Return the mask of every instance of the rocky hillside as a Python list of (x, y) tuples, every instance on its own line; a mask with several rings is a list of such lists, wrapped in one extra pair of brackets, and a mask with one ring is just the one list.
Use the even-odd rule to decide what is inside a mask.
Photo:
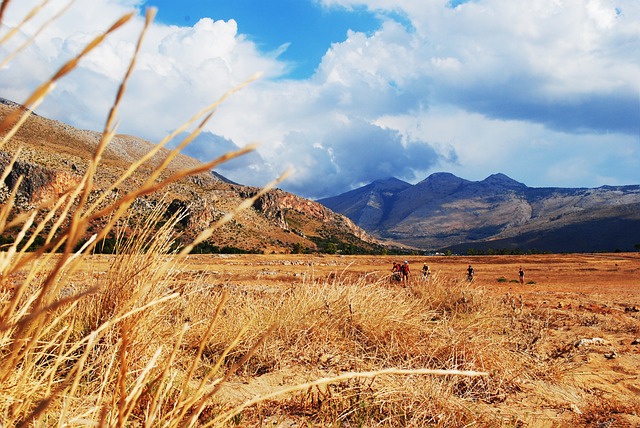
[[(246, 210), (215, 234), (205, 246), (208, 250), (225, 248), (257, 252), (288, 252), (294, 249), (322, 250), (329, 242), (335, 248), (348, 248), (352, 251), (378, 251), (381, 247), (375, 240), (345, 216), (335, 213), (321, 204), (278, 190), (273, 190), (258, 200), (251, 209)], [(54, 199), (78, 185), (100, 139), (100, 133), (76, 129), (63, 123), (33, 115), (0, 151), (0, 171), (3, 171), (16, 151), (20, 148), (20, 155), (12, 171), (0, 185), (0, 203), (4, 203), (10, 190), (15, 186), (19, 176), (23, 177), (17, 197), (17, 211), (31, 210), (46, 199)], [(160, 203), (166, 204), (168, 213), (187, 209), (187, 214), (181, 223), (180, 238), (186, 241), (235, 208), (244, 198), (255, 195), (259, 189), (238, 185), (213, 172), (187, 178), (164, 189), (163, 193), (150, 195), (136, 201), (133, 217), (141, 217)], [(107, 147), (96, 175), (92, 195), (97, 195), (101, 190), (106, 189), (134, 162), (139, 159), (153, 147), (152, 143), (131, 136), (119, 135)], [(113, 191), (109, 203), (140, 185), (168, 153), (162, 150)], [(163, 176), (200, 164), (195, 159), (181, 155), (173, 160)], [(15, 107), (15, 103), (0, 99), (0, 121)], [(93, 232), (101, 226), (99, 220), (94, 226)]]
[(495, 249), (514, 249), (567, 252), (612, 251), (616, 250), (631, 251), (640, 243), (640, 186), (605, 186), (593, 189), (581, 188), (531, 188), (502, 174), (495, 174), (481, 181), (469, 181), (447, 173), (437, 173), (414, 185), (394, 179), (382, 180), (341, 195), (320, 200), (325, 206), (349, 216), (355, 223), (381, 239), (391, 240), (427, 250), (448, 249), (459, 252), (472, 248), (480, 250)]

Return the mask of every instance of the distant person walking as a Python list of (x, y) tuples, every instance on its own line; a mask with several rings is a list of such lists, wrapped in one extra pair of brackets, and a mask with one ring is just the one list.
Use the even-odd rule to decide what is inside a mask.
[(521, 266), (519, 269), (519, 279), (521, 284), (524, 284), (524, 278), (525, 274), (523, 269)]
[(428, 279), (431, 273), (428, 265), (426, 264), (428, 263), (424, 263), (422, 269), (423, 280), (424, 279)]
[(408, 261), (405, 260), (404, 263), (401, 268), (402, 270), (402, 275), (403, 281), (405, 284), (408, 283), (409, 279), (410, 269), (408, 262)]
[(468, 276), (467, 274), (467, 279), (469, 282), (473, 281), (475, 272), (474, 273), (474, 269), (470, 264), (467, 269)]

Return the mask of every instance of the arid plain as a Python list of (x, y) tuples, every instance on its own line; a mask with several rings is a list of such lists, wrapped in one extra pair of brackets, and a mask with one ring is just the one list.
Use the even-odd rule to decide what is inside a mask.
[[(499, 394), (488, 397), (459, 394), (478, 412), (492, 415), (469, 419), (469, 415), (433, 421), (433, 426), (465, 426), (470, 423), (510, 426), (631, 426), (640, 426), (640, 254), (636, 253), (510, 256), (350, 256), (328, 255), (188, 255), (179, 265), (175, 279), (178, 288), (188, 283), (203, 283), (236, 296), (228, 305), (237, 305), (244, 297), (266, 299), (304, 287), (330, 287), (334, 284), (390, 293), (400, 299), (425, 298), (430, 292), (430, 283), (452, 284), (464, 299), (484, 299), (504, 308), (498, 311), (481, 309), (477, 316), (481, 319), (486, 310), (486, 322), (505, 325), (503, 335), (508, 338), (517, 336), (519, 340), (501, 339), (493, 344), (515, 357), (536, 355), (538, 372), (515, 379)], [(349, 357), (324, 350), (319, 344), (315, 356), (288, 360), (286, 348), (269, 368), (239, 370), (216, 397), (221, 406), (238, 406), (258, 396), (270, 394), (289, 385), (355, 370), (343, 364)], [(241, 426), (303, 426), (311, 420), (326, 396), (310, 387), (305, 392), (278, 396), (249, 407), (237, 421)], [(76, 275), (91, 274), (97, 278), (109, 269), (113, 256), (95, 255)], [(407, 287), (388, 281), (392, 263), (408, 261), (413, 270)], [(337, 413), (323, 416), (325, 423), (335, 416), (334, 426), (352, 426), (354, 421)], [(476, 327), (464, 327), (469, 341), (488, 333), (480, 322)], [(470, 264), (475, 268), (475, 279), (470, 285), (466, 281), (466, 269)], [(425, 262), (431, 269), (431, 278), (425, 282), (420, 271)], [(524, 285), (518, 282), (518, 271), (521, 266), (525, 272)], [(511, 318), (512, 332), (503, 319)], [(490, 372), (500, 369), (494, 365)]]

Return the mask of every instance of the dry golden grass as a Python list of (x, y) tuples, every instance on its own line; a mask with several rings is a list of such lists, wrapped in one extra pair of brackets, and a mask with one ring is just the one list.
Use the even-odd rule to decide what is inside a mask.
[[(388, 284), (386, 268), (394, 260), (390, 257), (290, 256), (190, 256), (182, 272), (182, 281), (191, 275), (209, 276), (206, 281), (218, 290), (230, 290), (229, 306), (224, 314), (234, 321), (234, 332), (249, 324), (257, 332), (275, 319), (277, 327), (244, 368), (235, 375), (216, 399), (222, 407), (240, 405), (258, 394), (270, 401), (255, 404), (233, 419), (241, 425), (257, 426), (265, 419), (287, 426), (293, 421), (329, 426), (348, 424), (402, 426), (459, 426), (474, 423), (483, 426), (590, 426), (600, 408), (606, 410), (609, 419), (622, 426), (637, 425), (639, 405), (637, 381), (638, 347), (630, 344), (640, 332), (639, 314), (625, 309), (638, 306), (639, 295), (633, 281), (640, 270), (638, 254), (557, 256), (416, 258), (411, 263), (427, 260), (435, 273), (428, 283), (415, 277), (409, 288)], [(386, 376), (384, 367), (396, 370), (449, 369), (488, 371), (489, 377), (464, 377)], [(497, 282), (501, 276), (515, 274), (521, 264), (539, 284), (524, 285)], [(472, 285), (464, 281), (464, 268), (471, 261), (479, 274)], [(603, 338), (603, 344), (575, 347), (578, 339)], [(336, 375), (334, 386), (318, 385), (312, 381)], [(373, 377), (338, 378), (353, 373), (377, 372)], [(546, 265), (544, 280), (534, 271)], [(304, 391), (292, 393), (302, 383), (309, 387)], [(605, 357), (613, 349), (618, 353), (615, 359)], [(588, 270), (579, 268), (586, 263), (593, 267)]]
[[(208, 169), (246, 150), (182, 171), (166, 173), (170, 161), (193, 139), (222, 99), (195, 115), (189, 124), (203, 120), (181, 146), (167, 155), (136, 190), (109, 203), (106, 194), (88, 197), (103, 154), (113, 135), (118, 107), (136, 56), (116, 98), (100, 143), (81, 181), (59, 200), (46, 202), (27, 213), (14, 212), (15, 188), (0, 208), (0, 233), (14, 227), (21, 230), (15, 242), (0, 253), (0, 420), (3, 426), (282, 426), (591, 426), (612, 421), (631, 426), (638, 421), (637, 373), (638, 351), (619, 347), (619, 366), (612, 367), (628, 395), (595, 384), (580, 372), (595, 369), (599, 354), (574, 346), (574, 339), (603, 332), (610, 338), (639, 333), (637, 314), (614, 311), (566, 311), (567, 305), (592, 304), (578, 299), (567, 286), (554, 289), (563, 296), (559, 311), (555, 296), (534, 299), (537, 288), (509, 290), (513, 285), (480, 279), (493, 265), (512, 272), (511, 259), (483, 259), (486, 270), (477, 265), (478, 279), (470, 284), (461, 275), (468, 260), (440, 259), (429, 282), (414, 277), (407, 288), (388, 283), (391, 258), (370, 259), (310, 256), (234, 257), (188, 256), (192, 244), (177, 250), (172, 225), (180, 220), (179, 212), (167, 221), (163, 205), (141, 222), (128, 215), (135, 198), (164, 189), (168, 184)], [(46, 95), (55, 81), (70, 72), (86, 54), (131, 17), (125, 16), (97, 38), (30, 96), (23, 109), (0, 122), (3, 145), (9, 142), (26, 116)], [(121, 226), (134, 229), (118, 242), (116, 256), (92, 256), (92, 251), (110, 231), (117, 234)], [(193, 245), (206, 239), (241, 210), (250, 207), (259, 194), (226, 215), (195, 239)], [(114, 188), (158, 151), (154, 149), (113, 182)], [(79, 249), (82, 236), (100, 218), (105, 226)], [(45, 247), (36, 251), (27, 251), (37, 235), (45, 238)], [(637, 305), (637, 291), (631, 291), (628, 301)], [(637, 258), (630, 262), (637, 271)]]
[[(384, 257), (294, 256), (179, 256), (146, 254), (137, 260), (149, 260), (150, 271), (166, 271), (156, 298), (175, 296), (137, 318), (131, 334), (129, 370), (142, 372), (159, 348), (176, 349), (170, 367), (179, 386), (160, 401), (174, 407), (181, 390), (190, 395), (219, 384), (221, 388), (203, 402), (194, 426), (219, 425), (259, 426), (265, 419), (283, 427), (306, 423), (321, 426), (462, 426), (472, 423), (484, 426), (587, 426), (613, 419), (619, 426), (635, 426), (638, 411), (637, 376), (638, 350), (629, 344), (640, 331), (637, 313), (623, 310), (638, 302), (636, 294), (613, 293), (597, 307), (590, 302), (597, 294), (584, 295), (580, 284), (599, 272), (611, 272), (609, 266), (620, 265), (619, 289), (632, 288), (633, 277), (623, 274), (640, 269), (640, 257), (631, 255), (531, 256), (527, 270), (563, 257), (562, 269), (548, 273), (550, 283), (525, 286), (500, 283), (495, 279), (523, 261), (508, 257), (493, 259), (478, 257), (472, 261), (479, 273), (474, 285), (445, 272), (463, 271), (468, 258), (428, 258), (434, 274), (428, 283), (415, 278), (407, 289), (387, 282), (386, 268), (393, 259)], [(105, 291), (137, 275), (119, 273), (125, 256), (91, 256), (78, 268), (74, 282), (88, 277), (113, 278)], [(132, 414), (140, 424), (154, 425), (143, 409), (154, 399), (150, 390), (143, 390)], [(598, 270), (586, 270), (563, 283), (567, 271), (579, 266), (589, 260)], [(74, 315), (92, 314), (100, 293), (83, 298), (86, 305)], [(440, 370), (487, 372), (488, 376), (437, 375)], [(607, 343), (576, 348), (577, 339), (602, 337)], [(614, 347), (618, 355), (613, 361), (604, 356)], [(160, 370), (166, 360), (160, 360), (154, 370)], [(217, 383), (232, 371), (225, 383)]]

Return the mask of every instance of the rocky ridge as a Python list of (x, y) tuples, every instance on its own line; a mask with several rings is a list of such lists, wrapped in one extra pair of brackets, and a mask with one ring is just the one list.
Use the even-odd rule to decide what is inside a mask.
[[(276, 189), (259, 198), (251, 209), (244, 210), (212, 237), (208, 246), (231, 247), (253, 252), (288, 252), (295, 246), (317, 251), (323, 242), (343, 243), (369, 251), (379, 247), (378, 242), (347, 218), (319, 204)], [(0, 172), (4, 169), (19, 148), (20, 154), (13, 170), (1, 184), (0, 203), (3, 203), (20, 176), (23, 180), (18, 191), (16, 208), (21, 211), (32, 209), (46, 200), (58, 197), (79, 183), (100, 140), (100, 133), (77, 129), (63, 123), (38, 116), (33, 114), (0, 152)], [(147, 195), (134, 203), (135, 216), (142, 216), (161, 203), (167, 205), (167, 215), (182, 209), (186, 213), (181, 223), (181, 240), (188, 240), (237, 207), (243, 199), (255, 195), (259, 189), (238, 185), (211, 171), (186, 178), (170, 185), (160, 194)], [(106, 189), (136, 161), (154, 147), (152, 143), (133, 136), (117, 135), (106, 148), (96, 175), (92, 192), (93, 198)], [(141, 185), (169, 152), (163, 149), (111, 192), (105, 203), (110, 203)], [(161, 178), (178, 171), (200, 165), (199, 161), (179, 154), (171, 163)], [(0, 120), (16, 105), (6, 101), (0, 103)], [(89, 233), (100, 228), (99, 220)]]

